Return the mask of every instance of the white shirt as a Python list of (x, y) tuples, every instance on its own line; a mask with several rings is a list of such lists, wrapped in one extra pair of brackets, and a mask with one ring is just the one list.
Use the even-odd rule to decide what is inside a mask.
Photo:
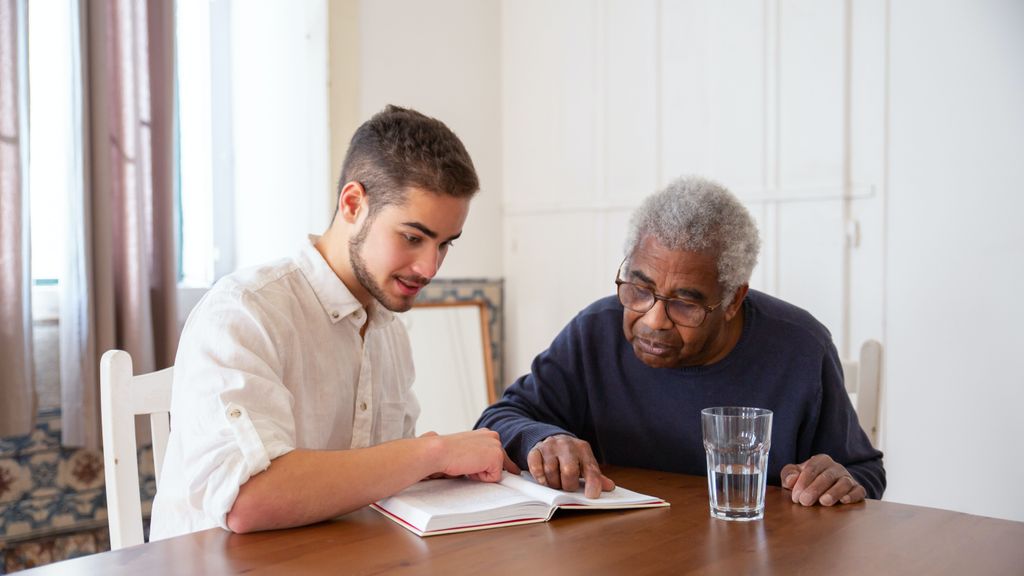
[(266, 469), (274, 459), (294, 449), (340, 449), (359, 448), (414, 435), (419, 406), (411, 390), (414, 376), (410, 344), (402, 322), (375, 301), (364, 340), (359, 334), (367, 313), (313, 246), (318, 237), (313, 236), (296, 257), (235, 273), (220, 280), (203, 298), (187, 319), (176, 357), (171, 409), (171, 432), (152, 513), (151, 541), (217, 526), (227, 528), (226, 519), (240, 488), (250, 477)]

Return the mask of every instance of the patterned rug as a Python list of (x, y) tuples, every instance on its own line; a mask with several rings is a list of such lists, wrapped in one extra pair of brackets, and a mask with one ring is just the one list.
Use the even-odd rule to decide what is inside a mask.
[[(0, 574), (109, 549), (102, 452), (64, 447), (60, 444), (60, 409), (41, 410), (35, 429), (28, 435), (0, 439)], [(149, 447), (140, 450), (140, 480), (144, 514), (147, 518), (155, 490), (155, 480)]]

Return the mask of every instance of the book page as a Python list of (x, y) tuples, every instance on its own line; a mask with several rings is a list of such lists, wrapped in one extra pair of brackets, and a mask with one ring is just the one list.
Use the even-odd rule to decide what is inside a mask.
[(457, 531), (490, 527), (511, 523), (538, 522), (547, 519), (553, 509), (544, 503), (533, 500), (527, 495), (498, 483), (485, 483), (461, 478), (429, 480), (422, 481), (391, 497), (378, 501), (375, 506), (401, 524), (422, 535), (447, 531)]
[(487, 483), (461, 478), (455, 479), (437, 479), (418, 482), (400, 493), (401, 498), (409, 505), (415, 507), (432, 516), (463, 514), (512, 506), (523, 503), (533, 500), (527, 495), (497, 483)]
[(503, 471), (501, 483), (484, 483), (463, 478), (430, 480), (422, 481), (391, 497), (379, 501), (373, 506), (404, 527), (422, 536), (427, 535), (495, 527), (548, 520), (558, 507), (578, 507), (590, 509), (659, 507), (670, 505), (660, 499), (617, 487), (612, 492), (604, 492), (598, 499), (589, 499), (583, 496), (583, 488), (574, 494), (537, 485), (528, 472), (519, 477)]
[(520, 477), (505, 473), (501, 483), (527, 495), (532, 498), (541, 501), (550, 506), (576, 505), (600, 508), (637, 507), (648, 505), (660, 505), (665, 504), (661, 499), (632, 491), (618, 486), (610, 492), (602, 492), (599, 498), (585, 498), (582, 478), (578, 489), (575, 493), (571, 493), (539, 485), (529, 472), (523, 471)]

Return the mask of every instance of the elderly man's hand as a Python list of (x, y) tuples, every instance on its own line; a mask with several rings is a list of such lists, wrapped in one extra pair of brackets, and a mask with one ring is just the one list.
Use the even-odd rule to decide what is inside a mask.
[(615, 486), (613, 481), (602, 474), (588, 442), (564, 434), (551, 436), (537, 443), (528, 454), (528, 466), (530, 472), (539, 484), (575, 493), (579, 486), (579, 479), (583, 477), (585, 485), (584, 492), (587, 498), (598, 498), (602, 491), (612, 491)]
[(866, 496), (866, 491), (850, 474), (845, 467), (835, 461), (828, 455), (818, 454), (799, 464), (788, 464), (781, 470), (782, 488), (792, 490), (792, 501), (808, 507), (818, 503), (824, 506), (831, 506), (837, 503), (847, 504), (862, 501)]

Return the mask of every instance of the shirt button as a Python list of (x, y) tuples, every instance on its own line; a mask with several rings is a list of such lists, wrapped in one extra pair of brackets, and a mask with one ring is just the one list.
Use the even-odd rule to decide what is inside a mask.
[(237, 408), (232, 408), (228, 413), (228, 414), (231, 418), (236, 419), (240, 417), (241, 415), (241, 411)]
[(332, 311), (334, 312), (331, 312), (331, 316), (333, 319), (337, 319), (340, 317), (340, 313), (336, 311)]
[(365, 402), (361, 402), (359, 406), (359, 407), (361, 411), (365, 411), (367, 409), (367, 405)]

